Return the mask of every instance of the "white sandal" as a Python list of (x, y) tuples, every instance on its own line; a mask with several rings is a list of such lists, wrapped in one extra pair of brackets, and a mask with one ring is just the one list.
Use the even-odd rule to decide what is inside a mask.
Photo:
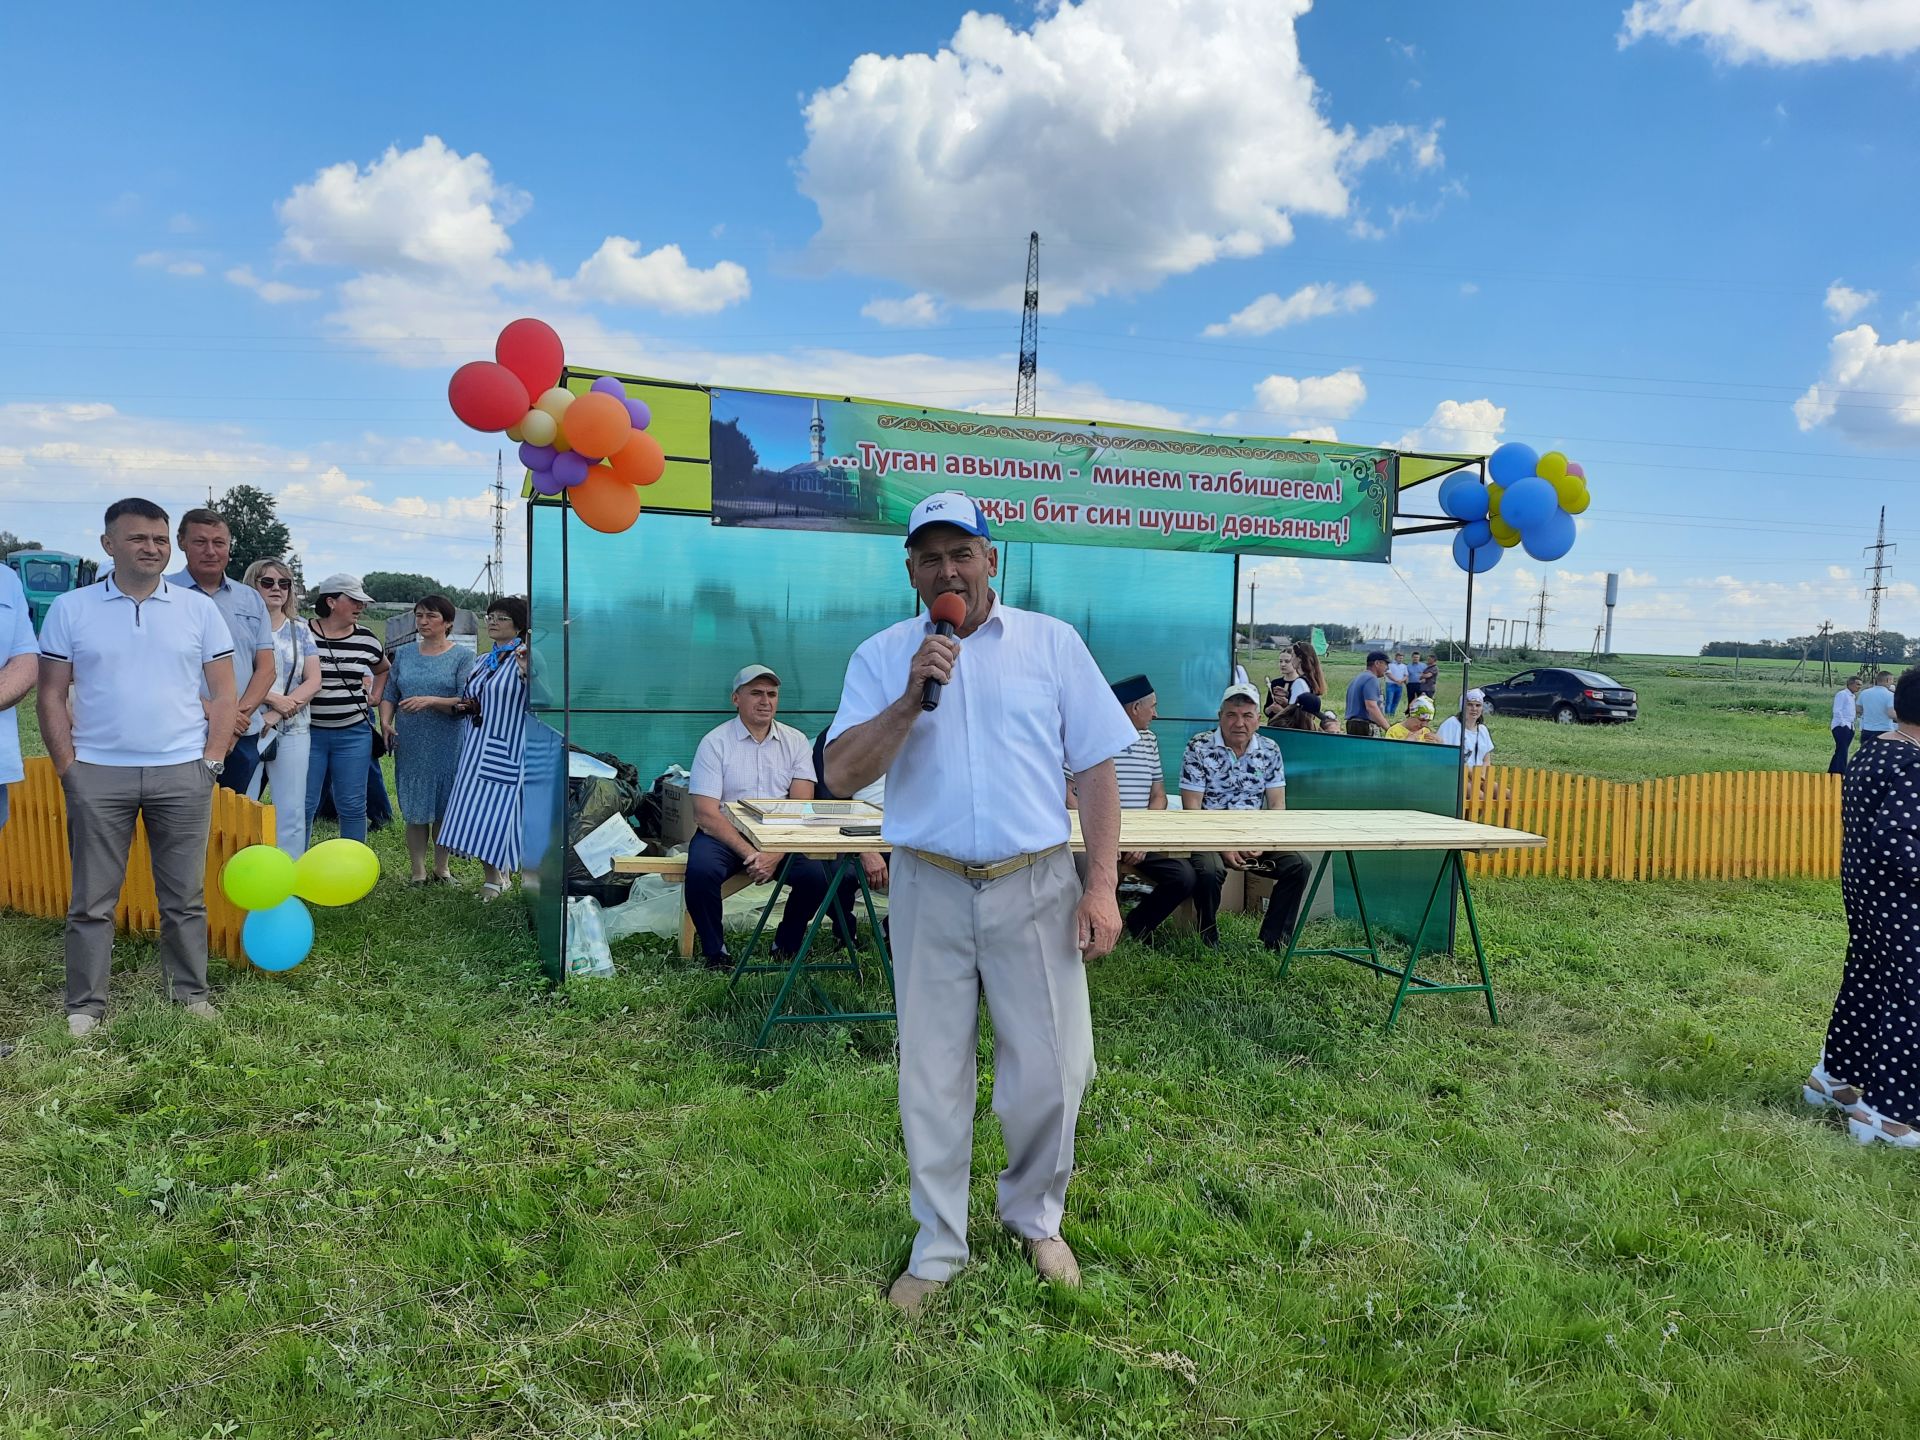
[(487, 881), (482, 883), (480, 898), (483, 903), (489, 903), (498, 898), (505, 893), (505, 883)]
[(1814, 1067), (1802, 1089), (1802, 1096), (1805, 1103), (1816, 1108), (1831, 1108), (1851, 1116), (1864, 1110), (1863, 1095), (1859, 1088), (1836, 1081), (1827, 1073), (1822, 1064)]
[(1920, 1128), (1889, 1120), (1863, 1103), (1857, 1112), (1849, 1112), (1848, 1125), (1849, 1133), (1856, 1142), (1863, 1145), (1882, 1143), (1899, 1148), (1920, 1149)]

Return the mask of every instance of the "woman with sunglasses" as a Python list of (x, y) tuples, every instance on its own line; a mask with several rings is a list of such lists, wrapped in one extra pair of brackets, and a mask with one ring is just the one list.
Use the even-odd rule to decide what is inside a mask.
[(271, 623), (275, 663), (275, 681), (262, 703), (261, 764), (254, 772), (247, 791), (249, 798), (260, 799), (265, 785), (275, 809), (277, 846), (296, 859), (304, 853), (306, 838), (305, 803), (311, 737), (308, 708), (321, 683), (318, 649), (305, 625), (299, 622), (297, 593), (291, 567), (276, 558), (253, 561), (244, 574), (244, 583), (260, 592)]

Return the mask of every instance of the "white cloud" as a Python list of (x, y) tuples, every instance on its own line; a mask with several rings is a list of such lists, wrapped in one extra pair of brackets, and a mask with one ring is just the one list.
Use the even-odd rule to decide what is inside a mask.
[(168, 220), (168, 230), (174, 234), (190, 234), (195, 232), (198, 228), (197, 222), (190, 215), (183, 213), (176, 213)]
[(1203, 335), (1216, 338), (1231, 335), (1263, 335), (1296, 323), (1333, 314), (1349, 313), (1371, 306), (1377, 297), (1365, 283), (1354, 282), (1341, 287), (1331, 283), (1315, 283), (1304, 286), (1284, 298), (1273, 292), (1262, 295), (1224, 321), (1205, 326)]
[(1871, 445), (1920, 445), (1920, 341), (1904, 340), (1882, 344), (1874, 327), (1862, 324), (1832, 337), (1826, 373), (1793, 403), (1794, 416), (1803, 433), (1827, 425), (1851, 439)]
[(1444, 400), (1438, 403), (1426, 424), (1390, 443), (1397, 450), (1448, 453), (1486, 453), (1497, 447), (1506, 422), (1506, 409), (1484, 398), (1470, 401)]
[(262, 299), (271, 304), (318, 299), (320, 291), (273, 280), (262, 280), (249, 266), (239, 266), (226, 270), (225, 277), (230, 283), (253, 291)]
[(860, 309), (861, 315), (888, 327), (922, 327), (937, 324), (943, 316), (943, 308), (933, 296), (924, 291), (902, 298), (875, 297)]
[(1621, 47), (1648, 36), (1672, 41), (1701, 40), (1716, 57), (1732, 63), (1760, 62), (1778, 64), (1902, 56), (1920, 49), (1920, 7), (1911, 0), (1635, 0), (1624, 14), (1619, 40)]
[(161, 251), (150, 251), (136, 256), (135, 264), (142, 267), (162, 269), (167, 274), (183, 277), (197, 277), (206, 274), (206, 266), (202, 261), (175, 252)]
[(721, 261), (704, 271), (690, 265), (679, 246), (672, 243), (642, 254), (636, 241), (613, 235), (580, 267), (573, 280), (573, 291), (583, 299), (651, 307), (669, 313), (711, 313), (746, 299), (751, 289), (747, 271), (735, 262)]
[(968, 12), (946, 46), (931, 54), (860, 55), (839, 83), (814, 93), (806, 107), (807, 145), (800, 164), (800, 188), (821, 214), (812, 252), (822, 261), (967, 305), (1016, 308), (1021, 299), (1027, 233), (1043, 236), (1041, 302), (1052, 311), (1108, 293), (1142, 290), (1225, 257), (1249, 257), (1293, 240), (1295, 216), (1346, 217), (1352, 181), (1363, 167), (1402, 152), (1416, 171), (1442, 164), (1436, 129), (1390, 126), (1362, 137), (1326, 117), (1321, 93), (1302, 63), (1294, 24), (1310, 0), (1062, 0), (1022, 30), (996, 15)]
[(1847, 324), (1879, 298), (1877, 292), (1855, 290), (1841, 282), (1835, 281), (1829, 286), (1825, 296), (1824, 305), (1829, 316), (1835, 323)]
[(1322, 376), (1295, 377), (1275, 374), (1262, 379), (1254, 388), (1255, 413), (1252, 417), (1227, 416), (1224, 425), (1249, 424), (1270, 434), (1282, 429), (1288, 435), (1303, 439), (1336, 440), (1337, 436), (1329, 422), (1349, 418), (1366, 399), (1367, 389), (1359, 373), (1349, 369)]

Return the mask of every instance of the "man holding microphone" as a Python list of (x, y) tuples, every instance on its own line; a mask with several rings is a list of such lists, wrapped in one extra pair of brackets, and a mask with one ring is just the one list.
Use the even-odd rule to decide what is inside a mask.
[[(979, 1000), (984, 991), (995, 1034), (993, 1107), (1001, 1122), (1009, 1162), (999, 1178), (998, 1211), (1043, 1279), (1072, 1287), (1080, 1281), (1077, 1262), (1060, 1233), (1080, 1099), (1094, 1069), (1085, 962), (1111, 951), (1121, 928), (1116, 898), (1119, 802), (1113, 762), (1138, 736), (1076, 631), (1058, 620), (1005, 605), (990, 588), (998, 560), (984, 512), (966, 495), (944, 491), (917, 504), (907, 527), (907, 577), (929, 613), (897, 624), (866, 640), (851, 658), (838, 714), (828, 732), (826, 771), (829, 789), (845, 796), (886, 774), (884, 837), (893, 850), (890, 909), (900, 1044), (900, 1106), (910, 1174), (910, 1210), (919, 1227), (906, 1271), (892, 1285), (889, 1300), (911, 1315), (965, 1263)], [(1071, 857), (1065, 783), (1073, 775), (1089, 866), (1084, 893)], [(957, 609), (949, 628), (932, 620)]]

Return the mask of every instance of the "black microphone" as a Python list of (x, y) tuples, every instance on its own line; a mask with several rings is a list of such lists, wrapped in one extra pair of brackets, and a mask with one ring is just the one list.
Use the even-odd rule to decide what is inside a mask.
[[(929, 608), (935, 634), (951, 637), (966, 618), (966, 603), (958, 593), (948, 592), (938, 596)], [(943, 684), (930, 678), (924, 683), (921, 705), (922, 711), (932, 711), (939, 706)]]

